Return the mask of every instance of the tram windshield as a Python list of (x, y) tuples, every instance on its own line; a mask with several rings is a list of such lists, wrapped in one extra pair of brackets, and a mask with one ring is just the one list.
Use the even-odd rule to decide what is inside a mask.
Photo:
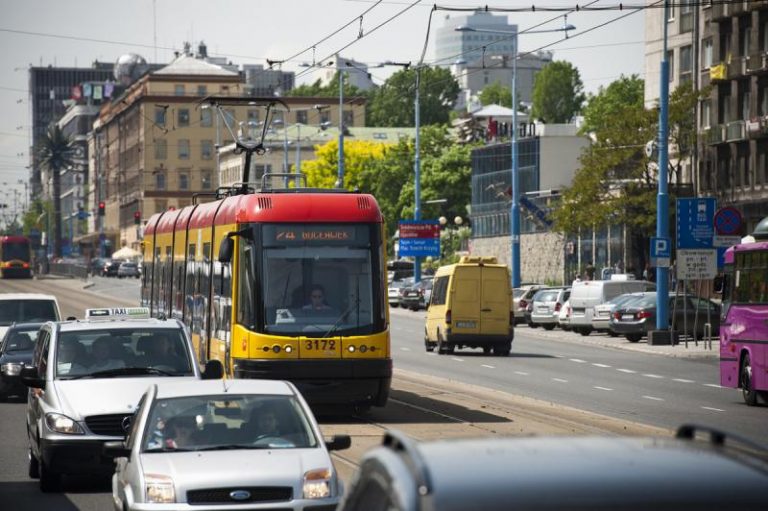
[(260, 266), (263, 291), (264, 331), (272, 334), (313, 337), (331, 337), (341, 335), (362, 335), (374, 332), (382, 317), (382, 299), (375, 294), (381, 290), (378, 231), (370, 225), (343, 224), (263, 225), (262, 236), (263, 253)]

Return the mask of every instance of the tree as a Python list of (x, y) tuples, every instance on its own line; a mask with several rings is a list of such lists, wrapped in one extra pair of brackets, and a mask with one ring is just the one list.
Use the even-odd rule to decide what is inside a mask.
[(537, 118), (546, 123), (567, 123), (580, 111), (585, 98), (583, 91), (583, 85), (577, 68), (565, 61), (553, 61), (543, 67), (535, 77), (532, 99), (532, 117)]
[(427, 66), (418, 71), (411, 69), (404, 69), (395, 73), (380, 87), (374, 93), (370, 101), (368, 120), (369, 125), (391, 127), (415, 125), (414, 110), (416, 75), (420, 71), (420, 121), (422, 125), (441, 124), (449, 122), (451, 109), (457, 98), (460, 89), (458, 83), (448, 69)]
[(584, 134), (596, 132), (605, 128), (605, 123), (610, 122), (612, 116), (619, 110), (628, 105), (642, 106), (644, 99), (644, 81), (636, 75), (622, 76), (613, 82), (606, 88), (600, 87), (598, 94), (590, 96), (583, 111), (584, 121), (580, 131)]
[(40, 165), (51, 174), (53, 183), (53, 215), (54, 219), (53, 253), (54, 257), (61, 257), (61, 191), (60, 172), (73, 164), (72, 155), (73, 143), (60, 129), (57, 125), (53, 124), (48, 129), (45, 135), (40, 142), (38, 153)]
[[(379, 142), (360, 140), (346, 140), (344, 145), (345, 189), (361, 188), (361, 173), (375, 161), (383, 158), (386, 145)], [(307, 186), (321, 188), (333, 188), (338, 174), (338, 140), (332, 140), (323, 145), (316, 147), (316, 159), (302, 162), (302, 171), (307, 177)]]
[(511, 92), (510, 88), (503, 85), (500, 82), (497, 81), (485, 87), (481, 92), (479, 96), (480, 102), (485, 106), (493, 104), (501, 105), (507, 107), (511, 105)]

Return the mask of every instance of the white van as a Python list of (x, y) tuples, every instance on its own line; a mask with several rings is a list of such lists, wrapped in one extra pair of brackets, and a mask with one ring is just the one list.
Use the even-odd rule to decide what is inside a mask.
[(585, 336), (590, 334), (593, 330), (592, 321), (595, 306), (622, 294), (649, 291), (655, 291), (655, 284), (647, 281), (625, 280), (598, 280), (594, 281), (573, 282), (570, 298), (571, 314), (569, 327)]

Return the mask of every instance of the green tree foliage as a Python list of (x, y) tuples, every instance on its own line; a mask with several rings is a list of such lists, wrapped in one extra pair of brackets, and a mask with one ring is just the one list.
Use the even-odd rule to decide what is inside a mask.
[(553, 61), (542, 68), (535, 78), (532, 99), (532, 116), (546, 123), (567, 123), (580, 111), (585, 98), (583, 91), (583, 86), (578, 69), (568, 62), (564, 61)]
[(53, 183), (53, 214), (54, 218), (53, 253), (54, 257), (61, 257), (61, 189), (60, 172), (73, 164), (72, 155), (73, 143), (55, 124), (49, 127), (38, 148), (39, 164), (51, 174)]
[(500, 82), (496, 81), (482, 89), (479, 98), (480, 102), (485, 106), (493, 104), (501, 105), (507, 107), (511, 105), (511, 92), (510, 88), (503, 85)]
[[(369, 125), (390, 127), (411, 126), (415, 125), (414, 112), (414, 105), (416, 77), (417, 70), (412, 69), (404, 69), (395, 73), (380, 87), (376, 89), (370, 101), (368, 119)], [(452, 106), (456, 100), (460, 89), (457, 81), (447, 69), (427, 66), (421, 69), (420, 86), (419, 90), (421, 114), (420, 120), (422, 125), (443, 124), (449, 122)]]
[[(361, 173), (377, 160), (381, 160), (385, 152), (386, 145), (381, 143), (363, 140), (345, 140), (344, 146), (345, 188), (350, 190), (361, 187)], [(304, 162), (301, 164), (302, 171), (307, 177), (307, 186), (321, 188), (333, 188), (338, 176), (338, 140), (332, 140), (321, 146), (316, 147), (316, 159)]]
[(628, 105), (642, 106), (644, 99), (644, 81), (637, 75), (632, 75), (628, 77), (623, 76), (610, 84), (605, 88), (601, 87), (596, 95), (591, 94), (583, 111), (584, 122), (580, 131), (584, 134), (600, 131), (616, 112)]

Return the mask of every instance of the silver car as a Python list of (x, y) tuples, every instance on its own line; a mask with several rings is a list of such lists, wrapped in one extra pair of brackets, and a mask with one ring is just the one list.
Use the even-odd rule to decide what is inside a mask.
[(225, 382), (164, 383), (150, 387), (143, 397), (126, 441), (105, 444), (104, 454), (116, 457), (116, 469), (112, 481), (115, 510), (208, 509), (261, 509), (334, 510), (343, 490), (328, 450), (349, 448), (349, 435), (335, 435), (331, 441), (324, 441), (317, 423), (304, 399), (290, 382), (271, 380), (230, 380)]
[(537, 291), (532, 300), (531, 321), (534, 325), (540, 325), (547, 330), (553, 330), (558, 324), (559, 314), (564, 304), (570, 297), (571, 288), (548, 288)]

